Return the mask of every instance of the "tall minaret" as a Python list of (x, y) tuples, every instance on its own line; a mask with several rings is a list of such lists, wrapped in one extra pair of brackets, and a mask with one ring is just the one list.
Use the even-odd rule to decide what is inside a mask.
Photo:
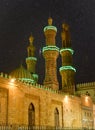
[(56, 47), (55, 42), (55, 37), (57, 32), (57, 28), (56, 27), (52, 25), (52, 18), (49, 18), (48, 21), (48, 27), (47, 25), (44, 29), (44, 33), (46, 38), (46, 47), (43, 47), (43, 56), (45, 59), (45, 74), (44, 85), (47, 87), (51, 88), (55, 90), (58, 90), (59, 88), (59, 84), (57, 78), (57, 63), (56, 61), (59, 54), (59, 49), (60, 48)]
[(39, 75), (35, 74), (35, 70), (37, 59), (35, 56), (35, 48), (33, 44), (34, 37), (31, 35), (30, 34), (29, 41), (29, 46), (27, 48), (28, 57), (26, 59), (27, 69), (31, 74), (35, 82), (37, 82), (38, 78), (38, 76)]
[(73, 50), (71, 47), (71, 38), (70, 34), (69, 27), (67, 24), (63, 24), (62, 26), (63, 30), (61, 34), (62, 42), (62, 49), (61, 47), (60, 52), (62, 60), (62, 67), (60, 67), (60, 72), (62, 79), (62, 89), (63, 91), (68, 93), (70, 94), (74, 94), (75, 90), (75, 85), (74, 78), (76, 70), (73, 66), (73, 62), (72, 57), (74, 51)]

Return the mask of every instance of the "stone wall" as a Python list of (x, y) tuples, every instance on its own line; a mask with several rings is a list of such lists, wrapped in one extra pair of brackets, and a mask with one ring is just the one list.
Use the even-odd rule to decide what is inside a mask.
[(90, 98), (89, 97), (88, 104), (90, 105), (85, 105), (85, 101), (84, 98), (80, 97), (77, 97), (73, 95), (66, 95), (65, 93), (61, 93), (58, 91), (53, 90), (37, 84), (36, 85), (30, 84), (32, 83), (27, 83), (19, 81), (11, 82), (10, 79), (3, 79), (2, 77), (0, 84), (1, 87), (2, 85), (2, 89), (0, 86), (0, 123), (4, 123), (20, 125), (28, 125), (28, 113), (29, 105), (32, 103), (34, 107), (35, 111), (35, 125), (38, 126), (55, 126), (55, 109), (57, 108), (59, 115), (59, 126), (62, 127), (66, 127), (81, 128), (82, 126), (82, 103), (85, 107), (90, 108), (92, 112), (92, 104), (93, 104)]
[(0, 85), (0, 124), (7, 124), (8, 120), (8, 90), (4, 88), (3, 89)]

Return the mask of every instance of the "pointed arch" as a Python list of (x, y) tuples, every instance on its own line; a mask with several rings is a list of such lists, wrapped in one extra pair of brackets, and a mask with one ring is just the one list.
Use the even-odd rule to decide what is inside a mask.
[(54, 113), (55, 125), (55, 127), (58, 127), (59, 125), (59, 112), (57, 108), (55, 108)]
[(28, 108), (28, 125), (30, 126), (34, 126), (35, 124), (35, 109), (33, 104), (31, 102)]

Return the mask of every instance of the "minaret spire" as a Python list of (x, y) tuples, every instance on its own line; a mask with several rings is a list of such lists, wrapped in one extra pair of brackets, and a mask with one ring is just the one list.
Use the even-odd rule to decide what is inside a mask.
[(28, 53), (28, 57), (34, 57), (35, 53), (35, 48), (33, 44), (34, 38), (31, 34), (29, 38), (29, 43), (30, 43), (28, 47), (27, 48)]
[(70, 47), (71, 47), (71, 37), (69, 29), (69, 25), (67, 24), (62, 24), (62, 28), (63, 30), (61, 34), (62, 42), (62, 47), (64, 48), (67, 47), (65, 48)]
[(33, 77), (35, 82), (37, 82), (38, 78), (38, 75), (34, 72), (37, 70), (35, 70), (37, 59), (35, 56), (35, 48), (33, 44), (34, 38), (32, 35), (32, 33), (29, 38), (29, 44), (27, 48), (28, 57), (26, 59), (27, 69), (31, 74)]
[(57, 78), (57, 65), (56, 60), (59, 54), (59, 49), (60, 48), (56, 47), (55, 38), (57, 32), (57, 28), (56, 27), (52, 25), (52, 21), (53, 21), (51, 17), (49, 17), (48, 22), (48, 27), (47, 25), (44, 29), (44, 32), (46, 40), (46, 47), (43, 47), (43, 55), (45, 59), (45, 74), (44, 85), (45, 85), (50, 88), (57, 90), (59, 89), (59, 84)]
[(51, 17), (49, 17), (48, 20), (48, 25), (51, 26), (52, 26), (52, 23), (53, 21)]
[(75, 86), (74, 77), (76, 71), (74, 67), (73, 68), (73, 63), (72, 56), (74, 51), (73, 50), (71, 47), (71, 37), (69, 29), (69, 25), (65, 24), (62, 24), (62, 26), (63, 30), (61, 34), (62, 42), (62, 49), (61, 47), (60, 52), (62, 60), (62, 67), (60, 67), (60, 72), (62, 79), (62, 90), (65, 92), (67, 92), (71, 94), (74, 94), (75, 90)]

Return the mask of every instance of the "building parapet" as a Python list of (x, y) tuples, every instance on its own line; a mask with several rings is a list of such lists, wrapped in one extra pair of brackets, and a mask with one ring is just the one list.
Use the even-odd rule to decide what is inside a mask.
[[(73, 94), (75, 95), (71, 95), (68, 93), (66, 93), (60, 90), (55, 90), (44, 85), (39, 84), (35, 83), (30, 80), (27, 80), (15, 79), (15, 81), (17, 84), (16, 86), (20, 86), (18, 84), (21, 83), (22, 83), (22, 85), (26, 85), (24, 86), (31, 88), (29, 89), (34, 88), (36, 88), (41, 89), (45, 91), (48, 91), (52, 93), (59, 94), (64, 96), (67, 95), (71, 98), (74, 97), (72, 98), (77, 97), (79, 96), (75, 94), (77, 93)], [(1, 72), (0, 74), (0, 78), (1, 77), (5, 79), (9, 79), (8, 80), (13, 78), (9, 75), (7, 74), (5, 74)], [(21, 84), (20, 87), (21, 88)], [(71, 85), (70, 87), (72, 87)]]
[[(77, 88), (79, 89), (86, 88), (87, 89), (87, 87), (90, 87), (91, 88), (91, 87), (95, 87), (95, 82), (81, 83), (76, 85)], [(92, 86), (90, 87), (90, 86)]]

